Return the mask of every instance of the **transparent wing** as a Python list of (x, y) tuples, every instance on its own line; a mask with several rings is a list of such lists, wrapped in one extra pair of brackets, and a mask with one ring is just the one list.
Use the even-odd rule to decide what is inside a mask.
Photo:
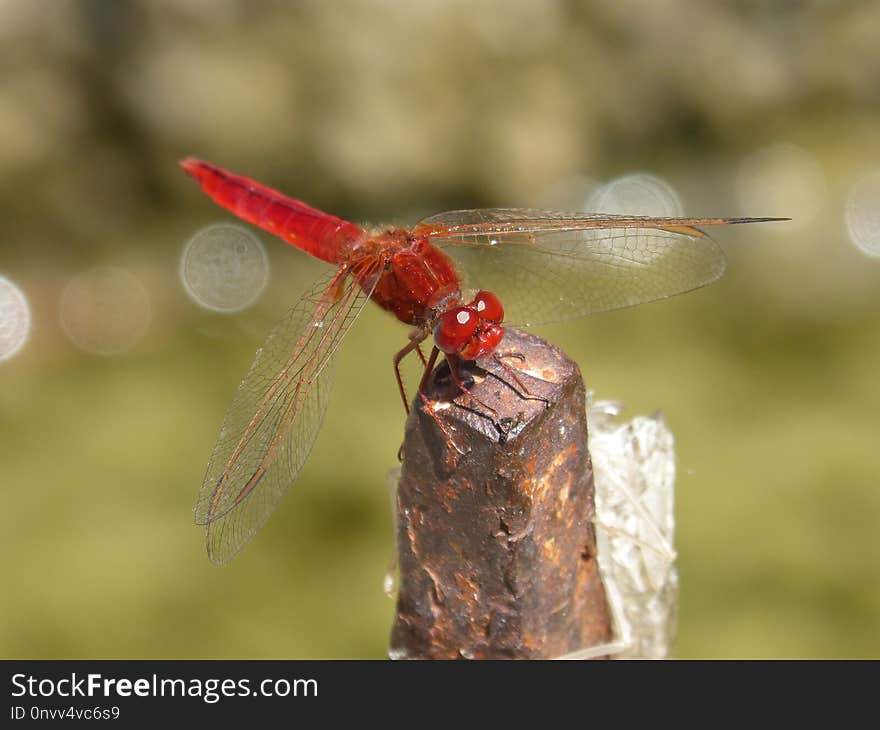
[(500, 296), (505, 309), (505, 320), (511, 324), (530, 325), (565, 320), (661, 299), (701, 287), (721, 277), (727, 262), (721, 249), (700, 227), (777, 220), (772, 218), (661, 218), (601, 214), (589, 215), (525, 209), (485, 209), (443, 213), (424, 220), (413, 231), (424, 235), (456, 261), (466, 286), (491, 290)]
[(447, 211), (427, 218), (415, 226), (414, 232), (445, 239), (507, 233), (531, 233), (539, 231), (553, 231), (624, 227), (654, 228), (705, 235), (698, 227), (790, 220), (788, 218), (770, 217), (704, 218), (670, 218), (597, 213), (593, 214), (527, 209), (488, 208), (482, 209)]
[(342, 268), (307, 292), (272, 330), (244, 378), (224, 418), (194, 510), (196, 523), (206, 525), (206, 545), (211, 562), (222, 565), (234, 557), (262, 526), (299, 473), (317, 437), (330, 396), (332, 358), (340, 342), (369, 299), (377, 278), (378, 262), (372, 261), (355, 271)]

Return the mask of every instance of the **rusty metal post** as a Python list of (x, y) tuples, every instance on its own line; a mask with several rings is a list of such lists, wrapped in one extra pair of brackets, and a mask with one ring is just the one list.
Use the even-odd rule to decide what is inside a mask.
[(500, 430), (486, 411), (455, 391), (444, 364), (434, 374), (427, 394), (449, 434), (445, 434), (425, 404), (416, 402), (407, 422), (397, 508), (400, 585), (389, 653), (393, 658), (551, 658), (609, 641), (611, 635), (610, 618), (598, 569), (593, 525), (594, 489), (587, 439), (584, 385), (577, 365), (556, 348), (534, 336), (509, 329), (499, 351), (521, 354), (506, 359), (530, 394), (547, 400), (523, 399), (505, 369), (492, 361), (468, 372), (474, 379), (470, 392), (497, 412)]

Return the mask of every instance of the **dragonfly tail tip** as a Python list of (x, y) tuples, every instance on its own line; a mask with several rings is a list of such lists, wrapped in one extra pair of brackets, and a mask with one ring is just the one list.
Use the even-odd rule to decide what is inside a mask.
[(179, 165), (186, 173), (195, 178), (197, 178), (201, 164), (200, 160), (193, 157), (187, 157), (179, 161)]

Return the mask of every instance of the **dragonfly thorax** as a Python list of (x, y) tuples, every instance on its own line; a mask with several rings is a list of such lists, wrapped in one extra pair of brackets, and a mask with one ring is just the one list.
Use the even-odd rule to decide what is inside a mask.
[(431, 325), (439, 312), (461, 299), (459, 277), (451, 260), (438, 249), (432, 246), (423, 238), (413, 238), (398, 230), (389, 230), (365, 242), (360, 250), (365, 255), (381, 256), (384, 265), (372, 294), (373, 300), (404, 323), (419, 326)]

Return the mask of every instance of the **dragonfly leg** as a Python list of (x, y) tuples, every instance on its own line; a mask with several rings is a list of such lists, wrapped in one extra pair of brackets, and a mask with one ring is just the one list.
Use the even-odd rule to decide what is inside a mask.
[(425, 405), (428, 413), (429, 413), (443, 433), (449, 446), (450, 446), (461, 455), (465, 455), (467, 452), (458, 446), (449, 428), (444, 422), (442, 418), (438, 415), (434, 407), (435, 401), (430, 400), (420, 389), (419, 396)]
[[(437, 412), (435, 408), (436, 402), (430, 399), (425, 393), (428, 381), (438, 358), (440, 352), (436, 347), (432, 347), (430, 356), (425, 360), (419, 346), (424, 338), (418, 339), (414, 338), (409, 347), (405, 348), (401, 357), (414, 349), (418, 352), (424, 363), (424, 371), (418, 387), (418, 394), (426, 408), (427, 413), (431, 416), (443, 433), (449, 446), (463, 456), (466, 452), (456, 442), (450, 429)], [(401, 383), (398, 372), (398, 383)]]
[(483, 408), (491, 414), (493, 420), (498, 418), (498, 412), (493, 408), (480, 399), (475, 396), (469, 391), (459, 373), (457, 367), (457, 362), (447, 356), (447, 360), (451, 375), (459, 391), (472, 401)]
[[(499, 443), (504, 444), (522, 416), (520, 413), (516, 418), (499, 416), (498, 411), (471, 393), (467, 388), (457, 369), (457, 362), (453, 362), (447, 357), (449, 367), (452, 377), (460, 391), (470, 400), (487, 412), (482, 412), (477, 409), (462, 407), (490, 421), (499, 434)], [(528, 399), (534, 398), (549, 403), (547, 399), (534, 396), (524, 396), (518, 389), (514, 389), (518, 396)], [(487, 374), (493, 375), (486, 370)], [(510, 387), (510, 383), (505, 383)]]
[(420, 343), (424, 340), (427, 335), (423, 332), (419, 330), (415, 330), (410, 336), (410, 342), (393, 356), (393, 366), (396, 380), (406, 413), (409, 414), (409, 406), (405, 388), (400, 370), (400, 363), (411, 352), (416, 351), (421, 359), (423, 366), (427, 367), (427, 363), (423, 354), (420, 348)]
[(429, 379), (433, 370), (440, 352), (438, 348), (432, 347), (431, 353), (424, 367), (423, 374), (418, 387), (419, 393), (424, 393)]
[(527, 387), (518, 376), (515, 369), (505, 362), (504, 358), (512, 357), (524, 361), (526, 357), (521, 353), (516, 352), (502, 353), (495, 352), (492, 356), (495, 361), (507, 374), (512, 379), (516, 386), (511, 385), (511, 383), (493, 373), (489, 372), (489, 374), (503, 382), (510, 387), (524, 400), (537, 400), (543, 402), (545, 406), (549, 406), (550, 402), (546, 397), (532, 394)]
[[(472, 394), (468, 389), (457, 367), (458, 360), (453, 356), (446, 355), (446, 359), (450, 374), (456, 387), (467, 399), (476, 404), (478, 408), (472, 408), (466, 405), (459, 406), (491, 422), (499, 434), (499, 443), (505, 443), (511, 429), (517, 420), (510, 418), (500, 418), (498, 412), (486, 403)], [(440, 353), (438, 347), (433, 347), (425, 368), (418, 392), (429, 413), (444, 433), (449, 444), (460, 454), (466, 453), (456, 444), (448, 427), (434, 408), (435, 401), (428, 398), (425, 394), (428, 382)], [(484, 408), (486, 412), (477, 409)]]

